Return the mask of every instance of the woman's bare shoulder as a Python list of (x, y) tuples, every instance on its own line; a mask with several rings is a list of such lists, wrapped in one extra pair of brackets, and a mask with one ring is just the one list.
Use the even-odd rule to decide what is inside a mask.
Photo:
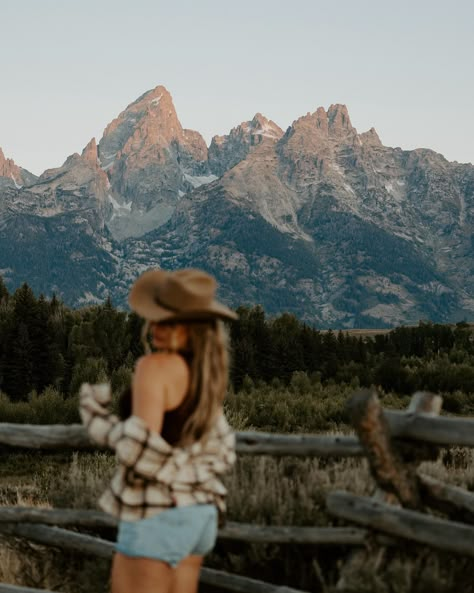
[(172, 353), (153, 353), (141, 357), (136, 361), (134, 373), (132, 379), (132, 406), (133, 414), (142, 417), (154, 431), (161, 431), (164, 412), (177, 406), (182, 400), (187, 390), (189, 379), (188, 370), (185, 362), (180, 355)]
[(151, 375), (157, 372), (161, 378), (165, 378), (170, 375), (180, 374), (184, 372), (187, 376), (188, 368), (185, 360), (179, 353), (157, 352), (139, 357), (135, 364), (135, 372), (144, 375)]

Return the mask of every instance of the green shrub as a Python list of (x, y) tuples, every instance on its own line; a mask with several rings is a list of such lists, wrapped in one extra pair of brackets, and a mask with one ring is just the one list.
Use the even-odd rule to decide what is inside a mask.
[(93, 358), (89, 357), (84, 362), (80, 362), (75, 365), (72, 373), (72, 377), (69, 391), (73, 395), (77, 394), (82, 383), (87, 382), (92, 384), (108, 381), (107, 372), (107, 366), (105, 360), (102, 358)]
[(61, 393), (54, 387), (48, 386), (40, 396), (34, 390), (29, 396), (29, 402), (35, 423), (40, 424), (68, 424), (80, 422), (78, 407), (78, 398), (76, 397), (65, 399)]
[(5, 393), (0, 393), (0, 422), (4, 422), (22, 424), (70, 424), (80, 422), (77, 397), (65, 399), (63, 396), (56, 388), (49, 386), (39, 395), (34, 391), (29, 394), (27, 402), (12, 402)]
[(34, 423), (34, 414), (28, 402), (22, 402), (12, 403), (6, 394), (0, 391), (0, 421), (7, 423), (16, 423), (21, 424), (30, 423)]

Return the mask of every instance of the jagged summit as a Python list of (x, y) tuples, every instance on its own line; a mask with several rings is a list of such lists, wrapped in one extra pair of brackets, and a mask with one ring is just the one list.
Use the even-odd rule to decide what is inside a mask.
[(329, 124), (329, 128), (336, 131), (344, 129), (345, 130), (353, 131), (354, 129), (352, 125), (346, 105), (340, 104), (332, 104), (327, 111), (327, 115)]
[(92, 165), (95, 166), (99, 164), (98, 159), (98, 149), (95, 137), (90, 140), (90, 141), (82, 151), (81, 157)]
[(198, 132), (184, 130), (180, 123), (170, 94), (165, 87), (161, 85), (145, 93), (123, 111), (107, 126), (99, 143), (99, 157), (103, 169), (107, 170), (114, 166), (115, 162), (128, 155), (132, 154), (144, 157), (146, 153), (152, 153), (155, 158), (161, 150), (168, 147), (174, 142), (179, 144), (197, 160), (201, 161), (207, 159), (207, 147), (205, 142)]
[(295, 134), (301, 133), (307, 136), (316, 136), (321, 139), (340, 139), (346, 137), (353, 137), (358, 133), (352, 125), (347, 107), (340, 104), (332, 104), (327, 111), (321, 106), (313, 113), (310, 112), (294, 121), (287, 131), (285, 136), (291, 136)]
[(20, 181), (21, 175), (20, 168), (16, 165), (13, 159), (6, 158), (3, 152), (2, 148), (0, 148), (0, 177), (12, 178), (16, 178)]
[(163, 103), (170, 102), (172, 103), (172, 98), (170, 93), (164, 85), (159, 85), (154, 88), (145, 92), (128, 106), (125, 111), (129, 110), (138, 105), (146, 105), (150, 108), (156, 108), (163, 98)]
[(45, 170), (37, 180), (42, 183), (55, 179), (55, 183), (59, 183), (63, 184), (66, 180), (70, 181), (72, 180), (79, 185), (90, 180), (90, 179), (98, 174), (101, 179), (105, 182), (108, 178), (99, 166), (97, 145), (95, 138), (92, 138), (80, 154), (76, 152), (68, 156), (62, 165), (58, 167)]
[(208, 152), (206, 142), (198, 132), (183, 128), (178, 118), (171, 95), (164, 86), (160, 85), (143, 94), (116, 117), (106, 128), (98, 146), (99, 164), (107, 174), (113, 198), (114, 212), (109, 228), (116, 238), (122, 239), (131, 236), (138, 236), (165, 223), (174, 211), (178, 200), (186, 193), (194, 188), (214, 180), (208, 166)]
[(16, 189), (20, 189), (24, 186), (32, 183), (36, 180), (36, 176), (16, 164), (13, 159), (6, 158), (1, 147), (0, 148), (0, 186), (4, 187), (7, 186), (11, 186)]
[(363, 145), (379, 146), (383, 146), (379, 136), (374, 127), (371, 127), (368, 131), (362, 133), (358, 135)]
[[(45, 170), (35, 183), (30, 187), (30, 191), (37, 196), (42, 196), (47, 203), (52, 199), (56, 204), (63, 203), (65, 211), (73, 207), (75, 203), (84, 205), (88, 202), (100, 212), (100, 225), (103, 226), (103, 221), (110, 207), (108, 195), (110, 185), (106, 173), (100, 168), (97, 156), (97, 146), (94, 137), (86, 146), (81, 154), (75, 153), (69, 155), (63, 164), (59, 167)], [(63, 206), (58, 207), (58, 212), (62, 210)]]
[(271, 138), (278, 139), (283, 135), (283, 131), (281, 129), (276, 123), (268, 119), (260, 113), (257, 113), (250, 122), (243, 122), (241, 125), (242, 129), (253, 135)]
[(209, 150), (209, 163), (212, 172), (218, 176), (220, 176), (244, 159), (252, 150), (263, 142), (271, 141), (273, 144), (283, 136), (283, 132), (279, 126), (273, 121), (268, 119), (259, 112), (250, 120), (242, 123), (232, 129), (227, 135), (217, 136), (213, 136)]

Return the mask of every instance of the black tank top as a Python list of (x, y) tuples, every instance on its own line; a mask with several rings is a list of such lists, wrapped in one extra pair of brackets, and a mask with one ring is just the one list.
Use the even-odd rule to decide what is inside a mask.
[[(174, 409), (166, 411), (164, 415), (161, 435), (169, 444), (173, 446), (177, 444), (181, 437), (182, 430), (187, 419), (194, 411), (198, 402), (198, 394), (200, 393), (199, 384), (196, 390), (196, 394), (192, 395), (189, 390), (179, 405)], [(192, 353), (180, 351), (188, 366), (190, 373), (192, 369)]]

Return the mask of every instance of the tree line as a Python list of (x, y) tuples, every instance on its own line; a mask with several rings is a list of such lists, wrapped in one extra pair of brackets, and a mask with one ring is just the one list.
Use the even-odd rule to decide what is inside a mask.
[[(378, 384), (386, 391), (410, 393), (418, 389), (429, 389), (433, 391), (474, 393), (474, 329), (466, 323), (443, 325), (424, 322), (415, 327), (401, 327), (374, 337), (355, 336), (345, 332), (321, 331), (304, 323), (288, 312), (269, 319), (261, 306), (238, 308), (239, 320), (230, 326), (231, 348), (231, 384), (235, 392), (250, 384), (278, 382), (288, 385), (296, 374), (311, 383), (334, 383), (361, 385)], [(0, 390), (12, 401), (26, 401), (33, 391), (38, 395), (51, 385), (66, 398), (76, 395), (81, 383), (110, 380), (115, 391), (125, 388), (136, 359), (143, 353), (140, 338), (142, 320), (133, 312), (129, 313), (116, 309), (109, 297), (104, 303), (72, 310), (54, 295), (49, 299), (41, 294), (37, 298), (26, 282), (11, 295), (0, 276)]]

